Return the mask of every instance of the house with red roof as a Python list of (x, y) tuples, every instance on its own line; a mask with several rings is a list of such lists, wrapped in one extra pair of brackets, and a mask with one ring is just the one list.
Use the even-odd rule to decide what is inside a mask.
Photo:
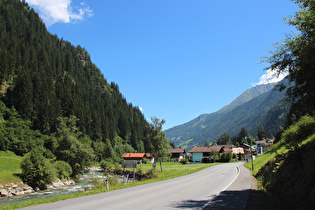
[(142, 163), (144, 159), (145, 159), (150, 162), (154, 162), (154, 158), (153, 154), (149, 153), (124, 153), (121, 157), (126, 161), (137, 161), (138, 163)]

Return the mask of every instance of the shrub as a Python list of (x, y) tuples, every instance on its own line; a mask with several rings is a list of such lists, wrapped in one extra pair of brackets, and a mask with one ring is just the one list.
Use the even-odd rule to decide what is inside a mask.
[(108, 182), (109, 186), (113, 186), (119, 184), (119, 179), (118, 181), (117, 176), (107, 176), (106, 178), (98, 177), (94, 175), (93, 175), (90, 182), (93, 186), (93, 189), (101, 189), (106, 188), (106, 179)]
[(44, 148), (34, 148), (27, 154), (26, 154), (21, 163), (21, 167), (22, 171), (21, 177), (22, 181), (30, 186), (35, 189), (36, 188), (45, 189), (47, 184), (50, 184), (56, 177), (56, 173), (54, 168), (54, 164), (53, 164), (43, 156), (43, 154)]
[(204, 163), (210, 163), (211, 161), (211, 157), (203, 157), (201, 162)]
[(111, 163), (105, 160), (102, 160), (100, 164), (100, 166), (104, 172), (105, 173), (109, 173), (111, 168)]
[(144, 174), (142, 168), (138, 168), (137, 167), (136, 174), (138, 177), (142, 177)]
[(115, 173), (118, 174), (121, 170), (121, 168), (119, 164), (117, 163), (115, 163), (114, 166)]
[(231, 155), (232, 157), (231, 152), (223, 152), (220, 156), (220, 157), (219, 161), (222, 162), (229, 162), (231, 159)]
[(108, 181), (109, 185), (111, 185), (111, 186), (119, 184), (119, 181), (116, 175), (114, 176), (107, 176), (106, 178)]
[(188, 158), (184, 158), (180, 160), (180, 163), (184, 165), (188, 163)]
[(157, 173), (154, 169), (150, 169), (150, 171), (149, 169), (145, 175), (147, 178), (151, 179), (152, 178), (156, 178), (157, 177)]
[(63, 161), (56, 161), (54, 165), (55, 165), (56, 171), (58, 178), (63, 179), (69, 179), (72, 173), (72, 169), (70, 165), (67, 163)]

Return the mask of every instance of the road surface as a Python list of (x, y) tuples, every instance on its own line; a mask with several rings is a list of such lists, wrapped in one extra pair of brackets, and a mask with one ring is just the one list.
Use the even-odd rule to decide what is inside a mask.
[(242, 163), (230, 163), (218, 165), (208, 168), (196, 173), (168, 180), (139, 186), (88, 196), (82, 197), (46, 204), (24, 208), (25, 209), (71, 209), (75, 210), (88, 209), (159, 209), (212, 209), (227, 208), (231, 207), (239, 209), (244, 209), (251, 185), (250, 172), (242, 166)]

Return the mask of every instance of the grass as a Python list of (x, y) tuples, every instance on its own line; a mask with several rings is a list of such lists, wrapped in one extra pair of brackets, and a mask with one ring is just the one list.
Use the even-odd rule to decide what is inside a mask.
[[(244, 164), (245, 167), (252, 171), (252, 175), (255, 176), (260, 169), (269, 161), (273, 159), (278, 154), (283, 154), (287, 153), (290, 149), (287, 148), (287, 145), (284, 145), (280, 143), (282, 142), (278, 142), (270, 148), (261, 156), (260, 156), (254, 160), (254, 170), (252, 170), (252, 163), (250, 162)], [(315, 138), (315, 134), (308, 137), (308, 138), (302, 141), (300, 145), (302, 145), (306, 144), (311, 141)]]
[[(160, 167), (159, 162), (156, 166), (157, 178), (150, 179), (133, 183), (127, 183), (126, 185), (120, 184), (113, 186), (109, 186), (109, 191), (111, 191), (141, 185), (156, 182), (183, 176), (187, 174), (191, 174), (212, 166), (216, 164), (191, 164), (183, 165), (179, 163), (169, 162), (165, 162), (167, 163), (162, 163), (163, 168), (163, 172), (160, 171)], [(0, 206), (0, 209), (15, 209), (30, 206), (59, 201), (73, 198), (96, 194), (106, 192), (106, 188), (97, 189), (89, 191), (81, 192), (69, 195), (51, 198), (39, 200), (35, 200), (22, 203), (18, 203), (5, 206)], [(145, 172), (153, 168), (151, 164), (142, 164), (137, 167), (144, 172)]]
[(13, 152), (9, 151), (5, 152), (6, 151), (0, 151), (0, 184), (3, 185), (9, 183), (17, 182), (21, 182), (21, 179), (17, 176), (22, 173), (21, 172), (20, 164), (22, 160), (22, 157), (20, 156), (15, 155)]
[[(277, 161), (281, 161), (281, 159), (277, 158), (276, 159), (276, 155), (286, 155), (290, 151), (295, 149), (288, 144), (284, 144), (284, 142), (279, 142), (274, 145), (265, 153), (259, 157), (254, 160), (254, 169), (252, 172), (253, 176), (256, 176), (257, 184), (256, 188), (251, 191), (248, 201), (248, 203), (251, 203), (251, 209), (266, 209), (275, 208), (274, 204), (282, 205), (285, 199), (277, 201), (278, 197), (273, 194), (265, 188), (265, 184), (269, 185), (268, 184), (268, 180), (273, 178), (270, 172), (271, 172), (272, 168), (262, 168), (268, 161), (271, 161), (271, 164)], [(306, 140), (301, 141), (298, 147), (299, 148), (304, 145), (308, 145), (315, 141), (315, 134), (314, 134), (304, 139)], [(305, 177), (306, 177), (304, 181), (308, 179), (312, 179), (313, 175), (309, 175), (313, 173), (312, 170), (314, 171), (312, 167), (305, 167), (303, 172)], [(309, 154), (303, 161), (302, 165), (303, 164), (311, 166), (314, 162), (313, 154)], [(284, 192), (286, 192), (286, 188), (281, 188), (284, 186), (282, 185), (277, 188), (281, 193), (283, 195)], [(290, 167), (282, 170), (282, 174), (290, 174)], [(252, 163), (250, 162), (243, 165), (252, 171)], [(262, 170), (262, 173), (257, 174), (260, 169)], [(291, 163), (293, 161), (298, 162), (298, 160), (290, 160)], [(302, 152), (299, 152), (300, 156), (301, 156)], [(304, 199), (302, 203), (306, 203)], [(302, 170), (301, 168), (296, 170)], [(297, 202), (298, 200), (293, 201)], [(263, 171), (268, 170), (270, 171)]]
[(244, 164), (244, 166), (248, 168), (248, 169), (252, 171), (252, 175), (255, 176), (260, 169), (262, 167), (270, 160), (274, 158), (277, 154), (285, 153), (289, 151), (289, 150), (284, 147), (279, 147), (279, 145), (277, 145), (281, 142), (278, 142), (278, 143), (274, 145), (265, 153), (261, 156), (257, 157), (254, 161), (254, 170), (252, 170), (252, 163), (250, 162)]

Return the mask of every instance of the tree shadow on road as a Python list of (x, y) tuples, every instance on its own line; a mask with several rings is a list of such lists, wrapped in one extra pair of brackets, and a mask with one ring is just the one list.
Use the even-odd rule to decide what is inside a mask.
[(250, 190), (244, 190), (242, 191), (226, 191), (222, 192), (209, 203), (208, 204), (209, 200), (185, 200), (176, 203), (171, 206), (173, 208), (186, 209), (184, 208), (191, 209), (199, 209), (203, 207), (203, 209), (245, 209), (248, 197)]
[(205, 207), (204, 209), (245, 209), (247, 201), (247, 200), (250, 190), (244, 190), (242, 191), (226, 191), (222, 192), (212, 201), (206, 206)]
[(186, 209), (199, 209), (203, 207), (208, 201), (209, 200), (183, 200), (185, 201), (177, 202), (175, 203), (170, 206), (171, 208)]

